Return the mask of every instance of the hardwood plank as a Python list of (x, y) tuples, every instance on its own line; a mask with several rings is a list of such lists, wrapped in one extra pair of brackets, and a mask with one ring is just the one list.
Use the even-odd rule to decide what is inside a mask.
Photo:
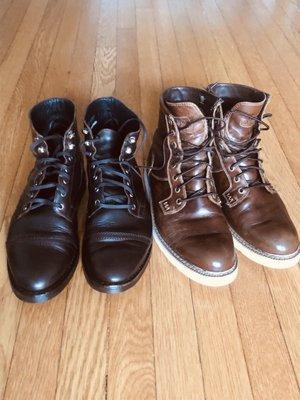
[(2, 98), (0, 106), (0, 120), (2, 120), (4, 116), (10, 101), (12, 95), (27, 58), (35, 36), (42, 27), (40, 25), (48, 0), (32, 0), (27, 10), (24, 18), (20, 26), (8, 53), (0, 67), (0, 74), (1, 78), (0, 83), (0, 90)]
[[(155, 357), (157, 399), (195, 399), (204, 398), (204, 392), (201, 366), (199, 357), (193, 306), (189, 281), (172, 266), (167, 261), (155, 244), (151, 262), (151, 277)], [(140, 67), (144, 72), (146, 67), (157, 72), (156, 64), (160, 63), (163, 86), (181, 84), (185, 82), (173, 26), (170, 20), (170, 10), (166, 1), (153, 1), (154, 13), (156, 32), (152, 22), (148, 22), (146, 35), (142, 43), (146, 48), (142, 51), (146, 51), (153, 56), (144, 64), (145, 60), (140, 59)], [(144, 87), (144, 92), (145, 102), (149, 97), (149, 104), (155, 104), (152, 97), (156, 93), (152, 93)], [(146, 40), (146, 36), (152, 37), (157, 34), (157, 42)], [(149, 111), (149, 116), (157, 113), (157, 105), (154, 110)], [(159, 83), (158, 75), (153, 82)], [(143, 21), (143, 28), (147, 22)]]
[(133, 0), (118, 0), (118, 10), (117, 25), (119, 29), (125, 28), (134, 28), (136, 19), (135, 18), (135, 1)]
[(274, 21), (269, 11), (264, 5), (261, 0), (255, 0), (250, 2), (248, 0), (247, 2), (251, 11), (256, 17), (262, 30), (266, 36), (272, 44), (278, 57), (282, 60), (284, 64), (287, 69), (288, 73), (292, 78), (295, 84), (300, 88), (300, 60), (298, 56), (297, 51), (295, 51), (293, 46), (290, 42), (285, 36)]
[(116, 34), (117, 12), (116, 5), (112, 2), (108, 0), (102, 2), (102, 11), (98, 27), (97, 44), (93, 68), (93, 81), (91, 91), (91, 99), (103, 96), (110, 96), (114, 93), (116, 81), (116, 56), (117, 52), (116, 45)]
[[(124, 293), (110, 298), (109, 337), (109, 352), (107, 392), (107, 398), (112, 400), (151, 399), (155, 399), (155, 373), (154, 369), (152, 319), (151, 311), (150, 275), (147, 271), (135, 287)], [(140, 86), (138, 68), (137, 42), (136, 30), (132, 28), (118, 28), (117, 35), (117, 65), (116, 96), (139, 114), (140, 94)], [(135, 12), (130, 18), (135, 21)], [(128, 7), (127, 11), (130, 15), (132, 10)], [(130, 81), (130, 89), (126, 83)]]
[(238, 284), (232, 285), (232, 293), (242, 339), (242, 343), (245, 354), (253, 390), (254, 398), (261, 400), (289, 399), (290, 400), (299, 398), (299, 391), (293, 368), (286, 347), (273, 303), (265, 277), (264, 271), (262, 267), (253, 263), (239, 253), (240, 265), (243, 267), (242, 272), (243, 273), (242, 280), (248, 284)]
[[(198, 348), (191, 295), (188, 279), (175, 270), (166, 260), (155, 245), (153, 251), (150, 268), (153, 316), (156, 383), (157, 399), (195, 399), (203, 398), (203, 392), (202, 375), (198, 352)], [(154, 12), (152, 15), (152, 10), (140, 11), (137, 14), (139, 60), (140, 66), (142, 109), (145, 120), (153, 132), (157, 121), (152, 115), (158, 115), (158, 97), (161, 90), (161, 80), (158, 65), (161, 64), (162, 75), (167, 77), (168, 82), (163, 82), (167, 85), (170, 79), (175, 79), (181, 72), (181, 64), (174, 65), (174, 74), (168, 77), (166, 71), (169, 67), (167, 56), (170, 55), (169, 63), (173, 63), (172, 50), (178, 60), (177, 56), (172, 45), (176, 43), (171, 24), (164, 25), (163, 20), (168, 14), (168, 8), (164, 2), (155, 2)], [(157, 33), (151, 21), (154, 15), (157, 23)], [(169, 42), (165, 40), (164, 34), (168, 34)]]
[[(231, 40), (230, 53), (235, 55), (235, 66), (232, 66), (232, 62), (228, 56), (228, 45), (231, 39), (217, 9), (213, 7), (212, 2), (206, 2), (205, 6), (207, 7), (208, 12), (213, 13), (215, 17), (215, 25), (213, 28), (213, 33), (217, 39), (219, 50), (228, 71), (229, 75), (232, 80), (238, 80), (240, 75), (236, 70), (240, 67), (246, 83), (251, 83), (242, 61)], [(272, 167), (274, 173), (278, 167), (277, 177), (279, 178), (283, 187), (285, 181), (281, 174), (290, 174), (289, 167), (278, 143), (276, 143), (276, 137), (274, 134), (275, 140), (269, 139), (268, 146), (264, 145), (264, 158), (268, 159), (271, 155), (276, 156), (276, 161)], [(266, 387), (266, 381), (261, 377), (263, 383), (259, 384), (260, 375), (255, 372), (256, 370), (261, 368), (261, 373), (264, 368), (264, 361), (259, 365), (260, 359), (256, 358), (256, 367), (254, 372), (253, 367), (248, 361), (246, 352), (246, 360), (252, 386), (257, 388)], [(282, 373), (290, 376), (291, 382), (291, 394), (293, 397), (296, 393), (293, 367), (285, 357), (276, 369), (276, 374)], [(277, 329), (273, 334), (278, 336), (278, 342), (274, 341), (273, 355), (278, 353), (278, 358), (285, 347), (285, 343), (282, 331)], [(270, 398), (280, 398), (280, 393), (284, 391), (281, 384), (276, 381), (275, 376), (270, 375), (269, 383), (273, 388), (273, 395), (279, 397), (273, 397), (270, 394)], [(237, 314), (238, 322), (242, 318), (247, 321), (249, 315), (239, 312), (238, 306), (244, 299), (236, 296), (234, 299), (234, 303)], [(272, 304), (272, 299), (265, 281), (264, 283), (264, 291), (266, 298), (260, 298), (260, 305), (267, 301)], [(253, 270), (253, 274), (257, 273), (261, 274), (263, 270), (257, 269), (256, 265), (247, 260), (246, 263), (242, 257), (243, 263), (240, 261), (240, 271), (243, 267), (244, 263), (250, 265)], [(256, 279), (245, 279), (244, 282), (247, 282), (247, 290), (250, 286), (252, 291), (255, 292), (254, 282), (260, 282), (259, 275)], [(242, 296), (244, 286), (243, 281), (239, 280), (232, 286), (239, 289), (238, 293)], [(246, 330), (243, 325), (243, 329), (240, 330), (244, 349), (247, 345), (244, 341), (246, 336), (249, 341)], [(277, 316), (274, 311), (271, 322), (278, 328), (277, 321)], [(279, 166), (278, 161), (285, 164), (284, 171)], [(266, 161), (266, 168), (268, 172), (271, 168)], [(254, 396), (257, 397), (257, 390), (253, 390)], [(282, 193), (288, 190), (285, 185)], [(258, 314), (263, 308), (257, 308)], [(259, 341), (254, 344), (259, 347)], [(247, 323), (251, 324), (250, 317)], [(259, 334), (264, 336), (264, 331)], [(269, 340), (267, 335), (264, 340)], [(222, 30), (222, 36), (218, 33)], [(269, 394), (263, 394), (265, 397)], [(259, 353), (261, 349), (256, 351)], [(294, 181), (292, 176), (291, 181)]]
[(299, 341), (300, 319), (300, 273), (299, 268), (296, 267), (288, 271), (282, 270), (283, 271), (268, 270), (266, 275), (269, 286), (273, 296), (273, 301), (280, 325), (284, 335), (296, 376), (298, 380), (298, 386), (300, 381), (300, 345)]
[[(198, 341), (200, 350), (206, 398), (218, 400), (222, 398), (230, 400), (235, 399), (253, 399), (251, 386), (248, 373), (234, 308), (230, 291), (228, 287), (222, 288), (216, 290), (191, 283), (192, 287), (193, 301), (197, 326)], [(240, 280), (244, 277), (240, 273), (237, 279)]]
[[(106, 383), (107, 345), (108, 317), (107, 296), (90, 289), (82, 272), (81, 263), (69, 287), (66, 305), (66, 313), (63, 326), (63, 335), (57, 383), (56, 399), (62, 399), (66, 398), (77, 399), (95, 398), (100, 399), (106, 399)], [(89, 0), (84, 5), (75, 47), (72, 57), (72, 65), (67, 92), (77, 106), (77, 117), (78, 127), (81, 127), (86, 106), (90, 100), (93, 76), (93, 68), (98, 38), (98, 31), (103, 24), (108, 22), (105, 11), (106, 1)], [(86, 201), (84, 201), (80, 210), (81, 220), (79, 232), (83, 235), (83, 226), (85, 221)], [(102, 36), (107, 35), (103, 29)], [(89, 46), (84, 45), (89, 42)]]
[[(190, 23), (193, 30), (199, 54), (203, 61), (203, 66), (207, 79), (207, 83), (217, 82), (218, 81), (223, 82), (228, 80), (228, 76), (222, 58), (216, 45), (215, 39), (210, 30), (210, 15), (206, 10), (202, 3), (197, 0), (194, 0), (185, 2), (185, 7), (188, 14)], [(201, 20), (201, 24), (199, 24), (199, 20)]]
[(293, 171), (299, 182), (300, 176), (300, 164), (299, 159), (293, 150), (297, 144), (297, 131), (298, 129), (285, 104), (273, 78), (264, 67), (263, 61), (258, 53), (256, 44), (251, 35), (242, 29), (243, 23), (239, 17), (234, 18), (226, 2), (217, 0), (217, 3), (225, 19), (242, 57), (253, 82), (256, 87), (261, 88), (271, 94), (272, 98), (270, 105), (270, 110), (273, 111), (273, 116), (270, 121), (276, 132), (276, 135), (287, 157)]
[(158, 49), (161, 67), (161, 73), (163, 85), (164, 88), (177, 85), (184, 85), (185, 81), (180, 58), (178, 51), (177, 44), (172, 22), (170, 17), (170, 13), (167, 1), (153, 0), (155, 23)]
[[(66, 302), (66, 296), (67, 292), (65, 289), (58, 297), (49, 302), (40, 305), (24, 304), (21, 312), (19, 327), (14, 348), (14, 355), (12, 359), (4, 397), (6, 399), (37, 399), (46, 398), (52, 399), (55, 395), (57, 375), (61, 349), (62, 331)], [(45, 94), (46, 88), (50, 86), (48, 82), (52, 82), (52, 91), (56, 90), (53, 83), (52, 73), (55, 77), (58, 67), (62, 75), (68, 76), (68, 58), (63, 64), (58, 56), (54, 61), (51, 57), (50, 63), (51, 67), (47, 71), (40, 94)], [(62, 20), (58, 34), (65, 29), (64, 24), (68, 24), (68, 15), (76, 3), (70, 0), (66, 5), (65, 11), (62, 16)], [(52, 57), (56, 56), (56, 48), (61, 46), (60, 41), (56, 40)], [(26, 373), (24, 371), (24, 361), (30, 359)], [(49, 370), (49, 361), (51, 355), (51, 367)], [(74, 46), (74, 42), (69, 42), (69, 46)], [(62, 90), (57, 85), (57, 91)], [(73, 29), (77, 29), (75, 23)], [(78, 0), (77, 6), (81, 5)]]
[[(271, 0), (262, 0), (262, 2), (267, 8), (273, 19), (277, 24), (280, 28), (283, 33), (290, 43), (299, 56), (300, 50), (300, 38), (296, 31), (293, 30), (293, 23), (292, 21), (295, 14), (297, 18), (297, 12), (292, 15), (292, 19), (289, 14), (286, 14), (277, 1), (276, 3)], [(299, 15), (299, 10), (298, 13)]]
[[(252, 393), (245, 360), (241, 344), (241, 340), (229, 288), (222, 288), (218, 290), (208, 288), (192, 283), (192, 294), (197, 330), (197, 335), (204, 381), (204, 390), (206, 398), (217, 399), (222, 398), (230, 399), (235, 398), (252, 399)], [(186, 83), (190, 84), (191, 80), (196, 79), (196, 85), (205, 87), (208, 83), (205, 71), (199, 72), (199, 65), (201, 61), (194, 37), (188, 37), (187, 33), (191, 24), (187, 12), (187, 2), (184, 9), (182, 2), (172, 0), (172, 13), (176, 15), (178, 20), (174, 19), (174, 27), (178, 40), (178, 50), (182, 57), (182, 62)], [(189, 43), (190, 51), (186, 52), (186, 43)], [(198, 24), (202, 27), (202, 19), (198, 20)], [(214, 347), (209, 346), (213, 341)], [(209, 305), (211, 310), (208, 315)], [(180, 38), (186, 38), (182, 42)]]
[[(33, 57), (24, 69), (24, 74), (14, 95), (13, 100), (11, 117), (4, 126), (6, 132), (12, 132), (10, 137), (13, 138), (13, 143), (8, 143), (2, 140), (2, 145), (9, 146), (1, 149), (1, 154), (6, 153), (6, 162), (10, 163), (10, 167), (6, 172), (5, 165), (3, 165), (5, 176), (5, 187), (7, 191), (6, 195), (10, 200), (6, 208), (4, 202), (0, 203), (4, 206), (1, 209), (2, 216), (1, 221), (1, 245), (2, 264), (0, 280), (1, 295), (0, 306), (1, 321), (0, 326), (1, 369), (0, 374), (0, 398), (2, 398), (9, 370), (17, 331), (22, 307), (20, 302), (12, 293), (7, 275), (5, 243), (9, 222), (27, 178), (28, 172), (32, 167), (33, 161), (28, 150), (31, 142), (31, 135), (27, 135), (28, 129), (27, 110), (36, 97), (42, 83), (43, 75), (43, 67), (45, 71), (51, 52), (58, 28), (60, 19), (59, 16), (63, 10), (62, 2), (56, 4), (48, 5), (47, 10), (47, 18), (44, 18), (43, 24), (44, 28), (36, 41), (41, 41), (45, 46), (38, 46), (34, 45), (30, 53)], [(45, 64), (40, 63), (40, 70), (36, 71), (31, 61), (36, 58), (42, 57)], [(23, 154), (20, 166), (17, 157), (13, 159), (16, 156), (21, 157), (23, 147), (26, 141), (26, 150)], [(28, 71), (36, 72), (34, 84), (31, 81)], [(17, 174), (16, 179), (13, 185), (13, 191), (11, 188), (17, 169)], [(14, 149), (12, 144), (18, 142), (19, 146)], [(5, 218), (3, 223), (3, 216), (5, 212)]]
[[(1, 190), (0, 195), (0, 202), (2, 206), (0, 209), (0, 223), (2, 224), (4, 214), (17, 170), (24, 148), (25, 141), (29, 131), (28, 124), (28, 111), (37, 100), (50, 58), (58, 30), (64, 6), (61, 1), (48, 4), (45, 14), (41, 22), (42, 27), (39, 31), (30, 50), (21, 75), (16, 85), (4, 119), (0, 123), (0, 135), (9, 132), (9, 135), (6, 134), (6, 140), (1, 140), (0, 147), (0, 157), (5, 161), (1, 164), (3, 173), (0, 177)], [(33, 75), (35, 79), (31, 79)]]
[(57, 357), (60, 353), (61, 337), (61, 329), (64, 313), (60, 312), (62, 300), (65, 296), (60, 296), (42, 305), (30, 304), (23, 304), (22, 309), (22, 313), (10, 372), (4, 397), (4, 399), (24, 400), (25, 399), (53, 399), (55, 391), (57, 374)]
[(200, 87), (205, 87), (208, 83), (202, 60), (197, 50), (197, 45), (194, 33), (192, 29), (190, 29), (190, 22), (186, 11), (184, 2), (175, 0), (169, 0), (168, 2), (177, 44), (186, 85)]
[(9, 48), (15, 36), (21, 22), (25, 14), (29, 4), (31, 0), (14, 0), (8, 9), (5, 16), (0, 24), (0, 35), (1, 39), (0, 46), (0, 65), (3, 60), (5, 55)]

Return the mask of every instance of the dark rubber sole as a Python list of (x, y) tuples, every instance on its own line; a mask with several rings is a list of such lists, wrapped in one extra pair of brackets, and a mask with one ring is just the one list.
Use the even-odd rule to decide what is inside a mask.
[(89, 284), (93, 289), (102, 293), (111, 294), (117, 294), (125, 291), (129, 289), (135, 285), (139, 280), (143, 274), (148, 264), (150, 258), (152, 247), (152, 243), (149, 249), (144, 262), (136, 275), (129, 281), (123, 282), (125, 283), (115, 284), (107, 284), (96, 282), (90, 279), (85, 270), (84, 268), (84, 271), (86, 279)]
[(67, 285), (73, 276), (77, 266), (79, 257), (77, 255), (76, 261), (73, 265), (71, 270), (60, 280), (50, 287), (43, 291), (37, 292), (27, 291), (23, 289), (16, 286), (11, 275), (9, 265), (7, 265), (8, 269), (8, 273), (11, 285), (13, 292), (16, 296), (16, 297), (25, 302), (32, 303), (42, 303), (51, 299), (60, 293)]

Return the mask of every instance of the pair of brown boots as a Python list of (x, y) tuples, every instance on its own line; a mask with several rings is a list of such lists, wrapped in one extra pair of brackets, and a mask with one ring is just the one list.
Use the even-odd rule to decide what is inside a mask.
[(197, 282), (211, 286), (222, 286), (230, 283), (237, 277), (237, 259), (234, 247), (251, 259), (264, 266), (275, 268), (288, 268), (298, 263), (300, 256), (299, 240), (294, 226), (280, 197), (266, 178), (259, 155), (260, 130), (268, 130), (268, 125), (262, 120), (271, 114), (265, 114), (265, 109), (269, 99), (269, 94), (244, 85), (224, 83), (214, 83), (205, 90), (188, 87), (174, 87), (165, 91), (161, 98), (158, 128), (154, 135), (148, 161), (151, 168), (148, 173), (149, 191), (152, 205), (154, 237), (160, 248), (172, 264), (187, 276)]

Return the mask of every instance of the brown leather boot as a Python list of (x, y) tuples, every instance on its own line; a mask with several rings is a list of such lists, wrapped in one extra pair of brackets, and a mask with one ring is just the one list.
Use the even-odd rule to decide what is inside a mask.
[(157, 243), (170, 262), (187, 276), (197, 282), (211, 286), (220, 286), (231, 283), (237, 275), (237, 265), (232, 238), (225, 218), (222, 211), (212, 175), (212, 160), (214, 149), (211, 128), (212, 113), (217, 99), (205, 91), (194, 88), (184, 87), (174, 87), (165, 91), (161, 98), (158, 128), (155, 133), (151, 150), (149, 156), (149, 164), (153, 167), (149, 175), (150, 180), (154, 225), (154, 237)]
[(260, 130), (265, 130), (269, 127), (262, 119), (269, 114), (264, 114), (269, 95), (261, 91), (244, 85), (224, 83), (214, 83), (207, 88), (210, 92), (223, 100), (222, 106), (225, 123), (224, 128), (215, 133), (215, 140), (219, 155), (215, 176), (218, 192), (222, 200), (224, 212), (230, 225), (234, 239), (235, 247), (248, 257), (260, 264), (274, 268), (288, 268), (298, 263), (300, 256), (299, 241), (296, 230), (281, 199), (267, 179), (262, 168), (262, 161), (259, 157), (259, 138)]
[(8, 272), (14, 293), (22, 300), (30, 302), (42, 302), (55, 296), (64, 288), (72, 276), (77, 264), (79, 252), (79, 244), (77, 228), (77, 214), (79, 203), (85, 188), (85, 178), (78, 134), (76, 129), (75, 108), (72, 102), (66, 99), (58, 98), (52, 98), (35, 105), (31, 111), (30, 115), (33, 131), (33, 143), (31, 148), (36, 159), (34, 167), (30, 174), (27, 184), (11, 221), (7, 241)]
[(89, 197), (85, 233), (83, 243), (83, 266), (86, 277), (90, 285), (96, 290), (107, 293), (119, 293), (132, 287), (141, 277), (148, 263), (152, 246), (152, 225), (150, 207), (146, 196), (139, 166), (141, 163), (137, 159), (141, 149), (145, 133), (143, 125), (139, 118), (120, 101), (112, 97), (103, 97), (92, 102), (87, 109), (85, 119), (85, 146), (87, 158)]

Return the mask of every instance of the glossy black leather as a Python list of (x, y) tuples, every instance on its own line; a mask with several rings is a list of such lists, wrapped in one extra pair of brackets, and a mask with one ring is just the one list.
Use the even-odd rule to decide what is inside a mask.
[[(138, 117), (117, 99), (109, 97), (96, 100), (88, 107), (85, 119), (85, 126), (87, 161), (89, 196), (85, 233), (83, 243), (83, 265), (88, 282), (97, 290), (109, 293), (120, 292), (132, 286), (138, 280), (146, 266), (151, 249), (152, 241), (152, 228), (150, 210), (144, 189), (142, 177), (134, 171), (140, 172), (136, 162), (135, 155), (138, 151), (137, 144), (141, 138), (143, 127)], [(118, 181), (120, 185), (127, 183), (126, 177), (114, 175), (123, 173), (128, 168), (128, 185), (132, 191), (131, 197), (123, 188), (114, 185), (102, 187), (107, 180)], [(94, 166), (99, 161), (101, 168)], [(113, 164), (108, 160), (115, 160)], [(134, 139), (134, 143), (129, 142)]]
[[(27, 184), (18, 204), (10, 224), (7, 241), (8, 270), (13, 290), (20, 299), (32, 302), (40, 302), (51, 298), (64, 288), (71, 277), (77, 264), (79, 252), (79, 244), (77, 230), (77, 212), (80, 200), (85, 188), (85, 179), (78, 135), (76, 131), (75, 110), (73, 103), (65, 99), (54, 98), (46, 100), (36, 105), (30, 113), (33, 133), (33, 146), (37, 141), (41, 144), (37, 149), (33, 147), (36, 158), (36, 163), (29, 176)], [(55, 156), (54, 152), (59, 150), (65, 151), (58, 161), (61, 165), (57, 167), (49, 167), (43, 170), (44, 162)], [(38, 190), (34, 190), (47, 182), (59, 186)], [(47, 140), (52, 135), (58, 136), (55, 140)], [(39, 154), (40, 146), (45, 150)], [(38, 198), (43, 199), (38, 202)]]

